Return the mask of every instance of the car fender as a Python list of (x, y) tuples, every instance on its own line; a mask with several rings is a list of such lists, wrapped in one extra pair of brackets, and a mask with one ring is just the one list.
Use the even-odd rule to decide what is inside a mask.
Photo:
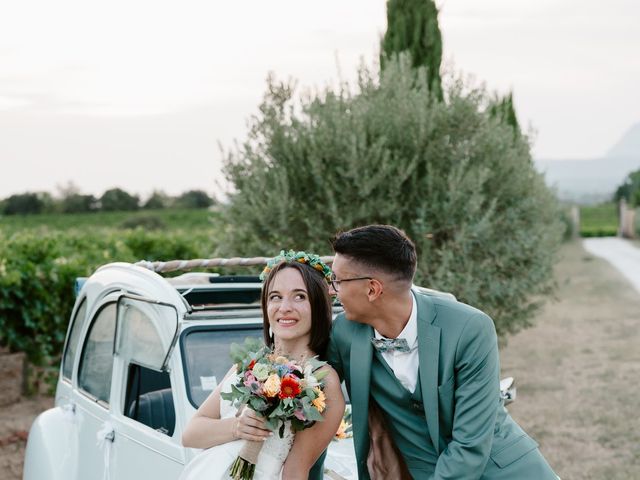
[(73, 409), (67, 408), (55, 407), (44, 412), (35, 419), (29, 432), (25, 455), (23, 474), (23, 480), (39, 480), (43, 479), (54, 480), (76, 480), (77, 476), (78, 426), (76, 415)]

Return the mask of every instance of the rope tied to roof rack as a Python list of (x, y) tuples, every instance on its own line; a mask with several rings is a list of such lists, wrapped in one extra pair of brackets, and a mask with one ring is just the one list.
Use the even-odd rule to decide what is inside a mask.
[[(159, 261), (148, 261), (144, 260), (135, 263), (135, 265), (148, 269), (157, 273), (185, 270), (189, 270), (197, 268), (231, 267), (240, 266), (259, 266), (266, 265), (273, 257), (252, 257), (248, 258), (236, 257), (230, 258), (219, 258), (203, 259), (181, 260)], [(331, 264), (333, 261), (333, 256), (324, 256), (319, 259), (326, 264)]]

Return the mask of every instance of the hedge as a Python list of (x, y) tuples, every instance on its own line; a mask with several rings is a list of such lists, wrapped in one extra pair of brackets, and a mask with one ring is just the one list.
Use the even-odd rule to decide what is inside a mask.
[(177, 231), (160, 233), (137, 230), (94, 229), (88, 232), (75, 231), (67, 232), (40, 230), (21, 231), (10, 235), (0, 232), (0, 346), (8, 347), (12, 351), (24, 351), (31, 364), (43, 367), (54, 365), (59, 361), (74, 300), (74, 281), (76, 277), (89, 276), (98, 266), (115, 261), (135, 262), (142, 259), (153, 260), (202, 257), (210, 254), (213, 242), (211, 232), (203, 230), (195, 232)]

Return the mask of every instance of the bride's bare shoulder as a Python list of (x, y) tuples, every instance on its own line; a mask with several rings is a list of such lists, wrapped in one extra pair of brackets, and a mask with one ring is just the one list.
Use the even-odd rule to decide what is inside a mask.
[(340, 388), (340, 381), (339, 377), (337, 373), (330, 365), (326, 364), (318, 369), (318, 371), (325, 373), (326, 371), (323, 381), (326, 386), (332, 388), (336, 388), (334, 387)]

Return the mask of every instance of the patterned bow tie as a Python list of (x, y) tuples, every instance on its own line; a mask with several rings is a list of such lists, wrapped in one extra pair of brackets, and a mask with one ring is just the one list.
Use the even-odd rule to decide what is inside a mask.
[(391, 339), (384, 338), (378, 339), (374, 337), (371, 341), (373, 345), (379, 352), (384, 353), (390, 353), (396, 351), (396, 352), (405, 353), (410, 352), (411, 349), (409, 348), (407, 340), (403, 338)]

